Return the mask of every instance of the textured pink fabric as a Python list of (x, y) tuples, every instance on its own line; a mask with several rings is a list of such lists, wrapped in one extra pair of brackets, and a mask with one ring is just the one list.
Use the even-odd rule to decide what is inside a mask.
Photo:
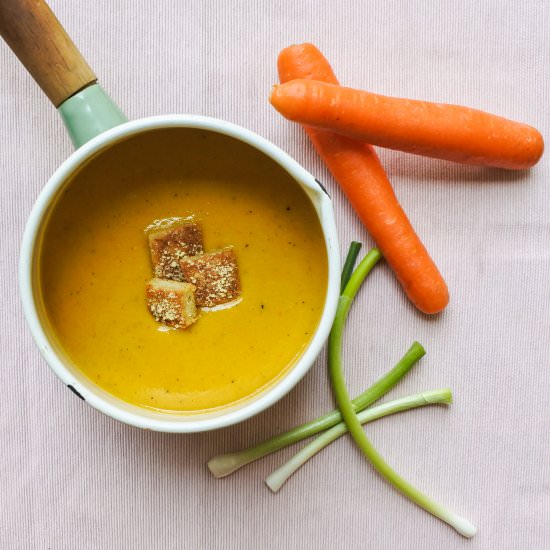
[[(269, 493), (261, 480), (293, 451), (285, 450), (218, 482), (209, 475), (205, 463), (212, 454), (245, 446), (333, 407), (323, 357), (304, 380), (286, 399), (255, 419), (223, 431), (191, 436), (161, 435), (124, 426), (93, 410), (68, 391), (40, 358), (23, 320), (17, 289), (18, 246), (28, 212), (45, 181), (72, 149), (58, 116), (3, 42), (0, 46), (0, 148), (2, 251), (0, 258), (1, 326), (0, 355), (0, 549), (237, 549), (456, 548), (513, 550), (546, 548), (550, 539), (550, 376), (548, 366), (550, 335), (550, 171), (547, 157), (530, 173), (511, 173), (467, 167), (385, 151), (380, 153), (400, 200), (448, 281), (452, 298), (447, 312), (435, 319), (416, 313), (386, 266), (378, 267), (353, 308), (346, 338), (346, 373), (352, 393), (358, 393), (395, 362), (415, 338), (424, 343), (429, 355), (390, 395), (396, 396), (447, 385), (452, 388), (456, 403), (449, 408), (431, 407), (382, 420), (366, 428), (376, 445), (396, 469), (426, 492), (476, 523), (480, 532), (470, 543), (401, 497), (373, 472), (347, 437), (335, 443), (295, 475), (276, 496)], [(276, 55), (281, 48), (293, 42), (313, 41), (326, 53), (342, 83), (386, 94), (465, 104), (533, 124), (549, 138), (550, 3), (541, 1), (411, 0), (230, 1), (54, 0), (50, 3), (112, 96), (131, 118), (171, 112), (197, 113), (220, 117), (252, 129), (281, 146), (325, 183), (334, 199), (342, 248), (353, 238), (372, 244), (299, 128), (283, 120), (268, 104), (267, 95), (276, 78)]]

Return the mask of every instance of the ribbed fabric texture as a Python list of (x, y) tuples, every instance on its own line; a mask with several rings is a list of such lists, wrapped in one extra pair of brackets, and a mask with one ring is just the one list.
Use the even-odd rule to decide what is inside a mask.
[[(293, 451), (285, 450), (220, 481), (211, 477), (204, 464), (213, 454), (241, 448), (333, 407), (324, 356), (286, 399), (251, 421), (218, 432), (189, 436), (144, 432), (113, 421), (83, 403), (58, 380), (39, 355), (23, 319), (17, 290), (17, 265), (20, 239), (29, 210), (48, 177), (72, 150), (57, 114), (5, 45), (0, 42), (0, 215), (2, 246), (0, 257), (1, 326), (0, 331), (0, 549), (33, 549), (190, 549), (453, 549), (545, 549), (550, 539), (550, 367), (550, 174), (548, 157), (527, 174), (467, 167), (381, 150), (380, 155), (402, 204), (448, 282), (452, 301), (443, 315), (429, 319), (413, 309), (386, 265), (377, 267), (353, 307), (346, 336), (346, 373), (351, 393), (359, 393), (390, 367), (416, 338), (429, 353), (391, 395), (396, 396), (444, 386), (452, 387), (455, 402), (450, 408), (430, 407), (378, 421), (366, 429), (386, 459), (410, 481), (479, 526), (479, 534), (470, 542), (401, 497), (374, 473), (348, 438), (341, 439), (299, 471), (276, 496), (270, 493), (261, 480)], [(464, 104), (530, 123), (549, 138), (550, 3), (542, 1), (452, 0), (229, 1), (51, 0), (52, 7), (109, 92), (130, 118), (173, 112), (206, 114), (238, 123), (274, 141), (325, 183), (334, 200), (343, 254), (351, 239), (363, 241), (366, 251), (372, 242), (299, 128), (281, 118), (267, 103), (270, 86), (277, 80), (276, 58), (280, 49), (294, 42), (313, 41), (326, 53), (342, 83), (390, 95)]]

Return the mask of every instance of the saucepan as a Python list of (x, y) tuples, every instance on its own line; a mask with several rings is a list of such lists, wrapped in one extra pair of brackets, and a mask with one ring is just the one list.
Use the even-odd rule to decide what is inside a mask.
[[(91, 406), (118, 420), (141, 428), (171, 432), (194, 432), (215, 429), (242, 421), (269, 407), (293, 388), (313, 364), (328, 336), (339, 296), (339, 250), (334, 215), (331, 201), (320, 183), (305, 169), (273, 143), (242, 127), (214, 118), (181, 114), (172, 114), (129, 121), (97, 82), (96, 77), (46, 3), (41, 0), (1, 0), (0, 5), (0, 29), (2, 36), (51, 101), (61, 116), (76, 149), (49, 179), (36, 201), (25, 228), (20, 254), (19, 275), (20, 292), (27, 322), (42, 355), (58, 377), (75, 393)], [(101, 389), (58, 351), (42, 312), (37, 287), (37, 264), (39, 235), (52, 205), (71, 183), (72, 176), (106, 150), (131, 137), (167, 128), (174, 129), (199, 129), (245, 143), (284, 169), (307, 194), (315, 209), (323, 232), (328, 262), (328, 282), (320, 321), (304, 352), (284, 376), (256, 396), (232, 407), (204, 414), (169, 414), (132, 405)]]

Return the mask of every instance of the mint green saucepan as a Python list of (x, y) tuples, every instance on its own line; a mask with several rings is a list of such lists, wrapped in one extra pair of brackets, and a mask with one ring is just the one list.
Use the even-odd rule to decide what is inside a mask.
[[(281, 398), (301, 379), (313, 363), (328, 336), (339, 295), (339, 252), (333, 210), (330, 200), (313, 176), (275, 145), (244, 128), (214, 118), (186, 115), (168, 115), (128, 121), (97, 82), (95, 75), (43, 0), (0, 0), (0, 33), (58, 110), (77, 149), (56, 171), (44, 187), (29, 217), (22, 241), (19, 274), (20, 288), (25, 315), (34, 338), (44, 358), (61, 380), (85, 401), (111, 417), (135, 426), (161, 431), (178, 432), (192, 432), (210, 430), (239, 422), (261, 411)], [(258, 150), (270, 161), (282, 167), (309, 196), (317, 212), (324, 233), (329, 265), (329, 280), (321, 321), (305, 352), (285, 376), (261, 393), (239, 405), (211, 413), (188, 415), (168, 414), (131, 405), (100, 389), (57, 351), (40, 306), (37, 279), (37, 248), (47, 213), (56, 199), (71, 183), (72, 176), (85, 164), (93, 163), (99, 154), (117, 143), (137, 135), (166, 128), (215, 132), (228, 140), (239, 140)]]

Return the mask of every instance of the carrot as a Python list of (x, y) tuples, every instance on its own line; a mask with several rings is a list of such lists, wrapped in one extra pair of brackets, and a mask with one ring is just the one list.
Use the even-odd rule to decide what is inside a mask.
[[(372, 146), (329, 131), (305, 128), (317, 151), (344, 192), (364, 225), (376, 242), (412, 302), (424, 313), (436, 313), (445, 308), (449, 299), (447, 287), (443, 279), (398, 202), (385, 172)], [(300, 44), (284, 49), (278, 57), (278, 69), (281, 82), (301, 78), (323, 80), (337, 84), (337, 80), (327, 60), (313, 44)]]
[(532, 167), (541, 157), (544, 147), (543, 138), (535, 128), (481, 111), (460, 106), (381, 96), (364, 91), (339, 86), (332, 82), (313, 81), (307, 77), (274, 87), (270, 102), (286, 118), (306, 125), (329, 130), (382, 147), (463, 163), (512, 169), (524, 169)]

